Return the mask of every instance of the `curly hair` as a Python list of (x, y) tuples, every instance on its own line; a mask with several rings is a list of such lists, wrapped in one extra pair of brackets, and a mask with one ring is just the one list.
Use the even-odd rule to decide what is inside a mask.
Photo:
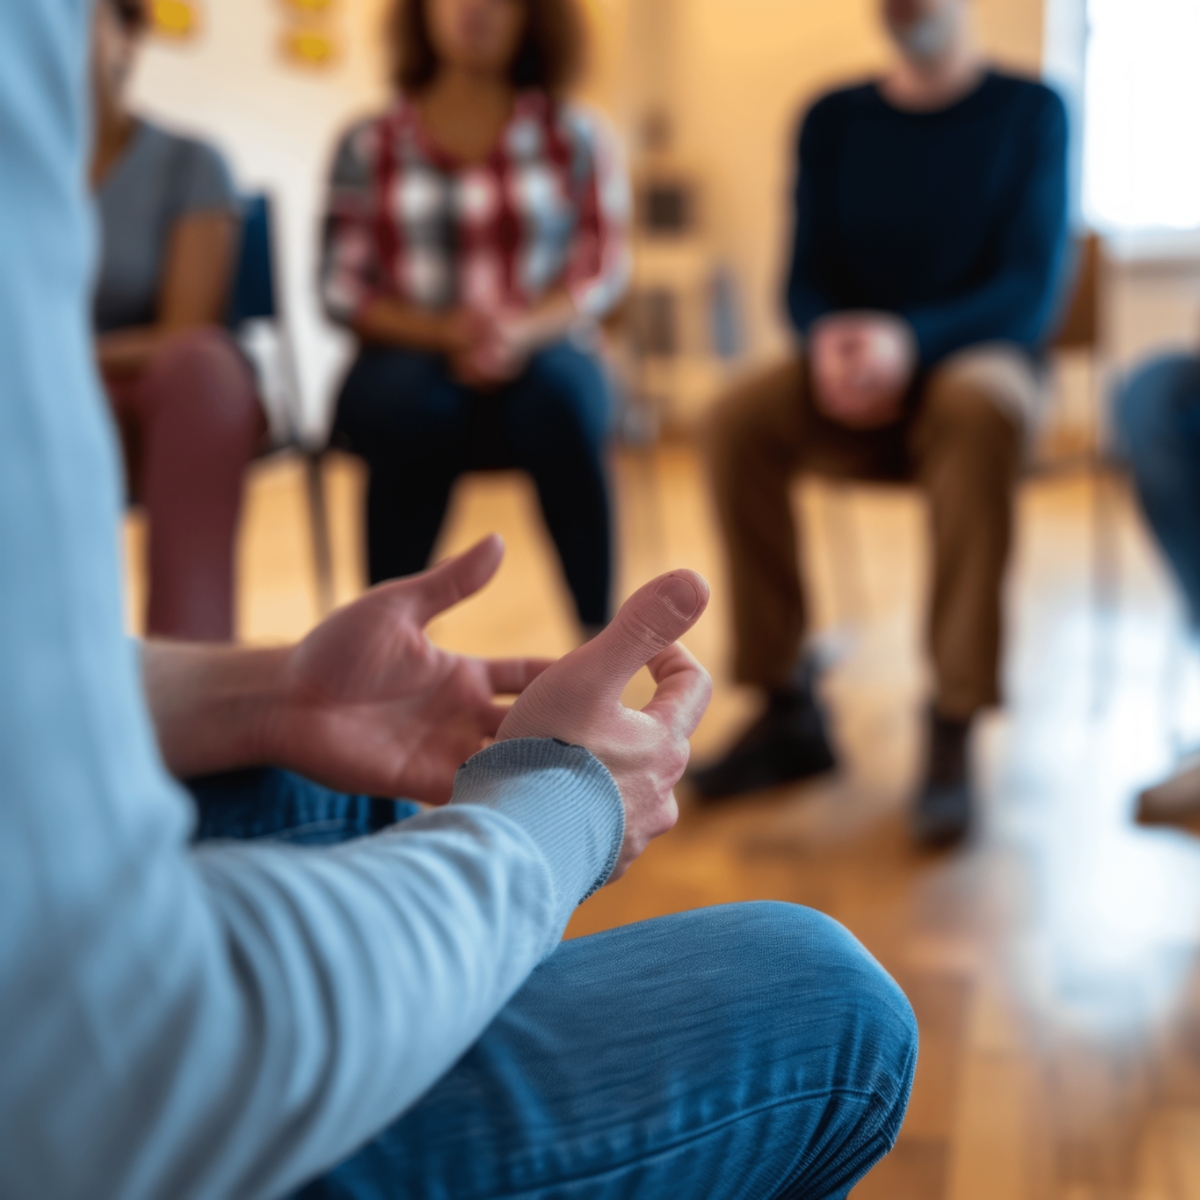
[[(584, 22), (575, 0), (523, 0), (527, 13), (525, 33), (510, 70), (511, 83), (519, 89), (539, 89), (557, 97), (573, 83), (582, 67), (586, 40)], [(388, 35), (392, 60), (392, 79), (401, 92), (411, 95), (419, 93), (433, 82), (439, 67), (438, 57), (430, 35), (426, 0), (395, 0), (389, 20)]]

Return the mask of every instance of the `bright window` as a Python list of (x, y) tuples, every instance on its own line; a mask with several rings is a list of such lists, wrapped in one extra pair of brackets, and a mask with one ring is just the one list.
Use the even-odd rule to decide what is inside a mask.
[(1102, 228), (1132, 230), (1200, 228), (1200, 0), (1088, 0), (1088, 38), (1085, 91), (1084, 206), (1088, 220)]

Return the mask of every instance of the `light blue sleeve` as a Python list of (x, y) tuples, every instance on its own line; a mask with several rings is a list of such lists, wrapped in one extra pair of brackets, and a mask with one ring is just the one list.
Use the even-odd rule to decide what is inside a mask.
[(92, 364), (87, 304), (93, 248), (84, 184), (88, 0), (0, 0), (0, 1118), (0, 1196), (18, 1198), (276, 1197), (339, 1160), (413, 1103), (467, 1048), (557, 940), (575, 903), (609, 873), (624, 828), (620, 799), (610, 775), (585, 750), (542, 741), (502, 744), (473, 759), (461, 773), (454, 804), (393, 832), (328, 851), (229, 843), (191, 850), (189, 803), (162, 768), (140, 688), (136, 648), (123, 636), (117, 537), (120, 509), (116, 447)]

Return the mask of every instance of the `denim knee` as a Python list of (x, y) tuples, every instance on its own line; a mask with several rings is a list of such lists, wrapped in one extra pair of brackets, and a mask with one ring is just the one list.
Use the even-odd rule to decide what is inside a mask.
[(911, 1006), (899, 987), (851, 933), (834, 920), (812, 909), (778, 902), (763, 902), (732, 907), (751, 968), (763, 971), (778, 990), (779, 1020), (793, 1013), (798, 1037), (807, 1051), (814, 1037), (823, 1038), (829, 1049), (825, 1062), (829, 1090), (863, 1098), (863, 1115), (855, 1140), (865, 1146), (881, 1142), (890, 1148), (899, 1131), (906, 1110), (917, 1060), (918, 1030)]
[(523, 379), (517, 385), (511, 400), (510, 419), (527, 436), (542, 433), (556, 440), (567, 434), (578, 434), (589, 448), (598, 449), (607, 438), (611, 407), (609, 382), (601, 366), (593, 356), (566, 342), (547, 347), (534, 356)]
[(840, 1200), (893, 1144), (906, 1106), (917, 1052), (912, 1012), (898, 988), (846, 930), (817, 912), (781, 903), (753, 903), (689, 911), (566, 942), (538, 968), (473, 1049), (391, 1131), (304, 1196), (436, 1195), (441, 1196), (750, 1196), (784, 1200)]
[(1135, 462), (1143, 455), (1173, 450), (1190, 412), (1200, 412), (1200, 357), (1179, 353), (1157, 357), (1139, 367), (1119, 391), (1114, 406), (1114, 418), (1121, 446)]

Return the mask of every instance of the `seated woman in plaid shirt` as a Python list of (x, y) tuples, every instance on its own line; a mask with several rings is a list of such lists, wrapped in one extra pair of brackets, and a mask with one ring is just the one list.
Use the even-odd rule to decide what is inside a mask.
[(454, 480), (473, 466), (517, 465), (532, 475), (585, 631), (603, 626), (610, 615), (611, 527), (605, 460), (610, 395), (602, 369), (587, 346), (589, 329), (618, 302), (629, 276), (629, 187), (612, 140), (594, 117), (561, 99), (580, 59), (583, 25), (571, 0), (398, 0), (391, 19), (398, 97), (385, 113), (351, 127), (335, 154), (325, 226), (321, 286), (326, 312), (358, 334), (361, 349), (340, 396), (335, 431), (371, 468), (366, 514), (371, 583), (424, 570), (432, 552)]

